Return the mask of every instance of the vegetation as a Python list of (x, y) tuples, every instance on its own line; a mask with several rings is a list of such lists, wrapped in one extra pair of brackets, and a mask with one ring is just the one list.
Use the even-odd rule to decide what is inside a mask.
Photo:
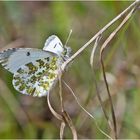
[[(47, 37), (53, 34), (57, 35), (65, 45), (69, 33), (72, 28), (73, 31), (67, 45), (71, 47), (73, 53), (80, 49), (83, 45), (109, 22), (132, 3), (127, 1), (91, 1), (87, 2), (82, 1), (64, 2), (49, 1), (39, 2), (30, 2), (24, 1), (20, 2), (0, 1), (0, 48), (1, 50), (13, 47), (17, 47), (42, 48)], [(140, 33), (139, 26), (140, 28), (139, 12), (136, 12), (132, 18), (125, 24), (108, 45), (104, 52), (103, 57), (106, 75), (113, 103), (116, 118), (118, 138), (124, 139), (125, 138), (140, 138), (140, 125), (139, 121), (140, 113), (139, 111), (140, 107), (139, 99), (140, 85), (140, 64), (139, 60), (140, 50)], [(101, 133), (96, 124), (107, 134), (113, 137), (112, 132), (106, 119), (97, 96), (97, 91), (101, 95), (103, 106), (105, 109), (110, 120), (112, 120), (111, 114), (110, 103), (106, 89), (106, 86), (103, 77), (102, 69), (99, 57), (100, 47), (111, 33), (118, 27), (122, 20), (119, 20), (105, 32), (98, 44), (94, 59), (94, 66), (95, 74), (90, 65), (90, 57), (94, 42), (87, 48), (72, 62), (62, 77), (74, 92), (80, 103), (83, 107), (95, 117), (95, 120), (90, 117), (80, 107), (68, 88), (62, 83), (63, 104), (66, 111), (69, 115), (77, 132), (78, 138), (98, 138), (102, 139), (107, 138), (103, 133)], [(12, 75), (1, 66), (0, 67), (0, 138), (4, 139), (7, 138), (59, 138), (60, 128), (60, 123), (51, 112), (48, 106), (46, 97), (36, 98), (20, 94), (12, 87)], [(59, 96), (59, 85), (58, 83), (50, 94), (50, 101), (55, 111), (61, 114), (61, 108)], [(72, 134), (68, 126), (64, 133), (64, 138), (72, 138)], [(94, 83), (96, 78), (97, 85)]]

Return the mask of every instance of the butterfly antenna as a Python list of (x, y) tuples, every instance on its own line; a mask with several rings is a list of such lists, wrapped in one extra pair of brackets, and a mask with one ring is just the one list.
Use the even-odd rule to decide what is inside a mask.
[(72, 33), (72, 28), (70, 31), (67, 39), (64, 46), (66, 47), (67, 44), (69, 40)]

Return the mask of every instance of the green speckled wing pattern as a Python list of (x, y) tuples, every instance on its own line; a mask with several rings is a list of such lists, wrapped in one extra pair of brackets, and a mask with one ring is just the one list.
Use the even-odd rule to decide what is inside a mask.
[(20, 92), (20, 93), (34, 96), (38, 96), (39, 97), (47, 95), (47, 93), (52, 87), (55, 82), (56, 82), (58, 74), (58, 65), (59, 67), (58, 57), (54, 56), (44, 58), (33, 61), (27, 64), (21, 66), (14, 74), (13, 78), (13, 82), (12, 82), (15, 89)]

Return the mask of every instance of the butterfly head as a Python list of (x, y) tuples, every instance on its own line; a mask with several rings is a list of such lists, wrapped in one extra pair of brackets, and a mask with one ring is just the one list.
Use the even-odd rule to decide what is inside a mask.
[(67, 60), (71, 55), (72, 49), (69, 47), (64, 47), (63, 56), (64, 60)]

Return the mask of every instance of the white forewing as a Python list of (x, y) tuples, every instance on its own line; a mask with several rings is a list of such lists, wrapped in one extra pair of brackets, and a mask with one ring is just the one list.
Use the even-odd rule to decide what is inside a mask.
[(63, 51), (64, 51), (64, 49), (62, 43), (59, 38), (55, 35), (50, 36), (48, 39), (47, 39), (43, 48), (43, 50), (51, 52), (57, 54), (59, 56), (61, 56)]
[(20, 67), (22, 65), (24, 65), (35, 60), (45, 58), (47, 55), (47, 57), (52, 56), (56, 55), (55, 54), (48, 52), (38, 49), (26, 48), (12, 48), (14, 49), (9, 49), (0, 53), (0, 62), (4, 68), (11, 72), (11, 73), (15, 73)]

